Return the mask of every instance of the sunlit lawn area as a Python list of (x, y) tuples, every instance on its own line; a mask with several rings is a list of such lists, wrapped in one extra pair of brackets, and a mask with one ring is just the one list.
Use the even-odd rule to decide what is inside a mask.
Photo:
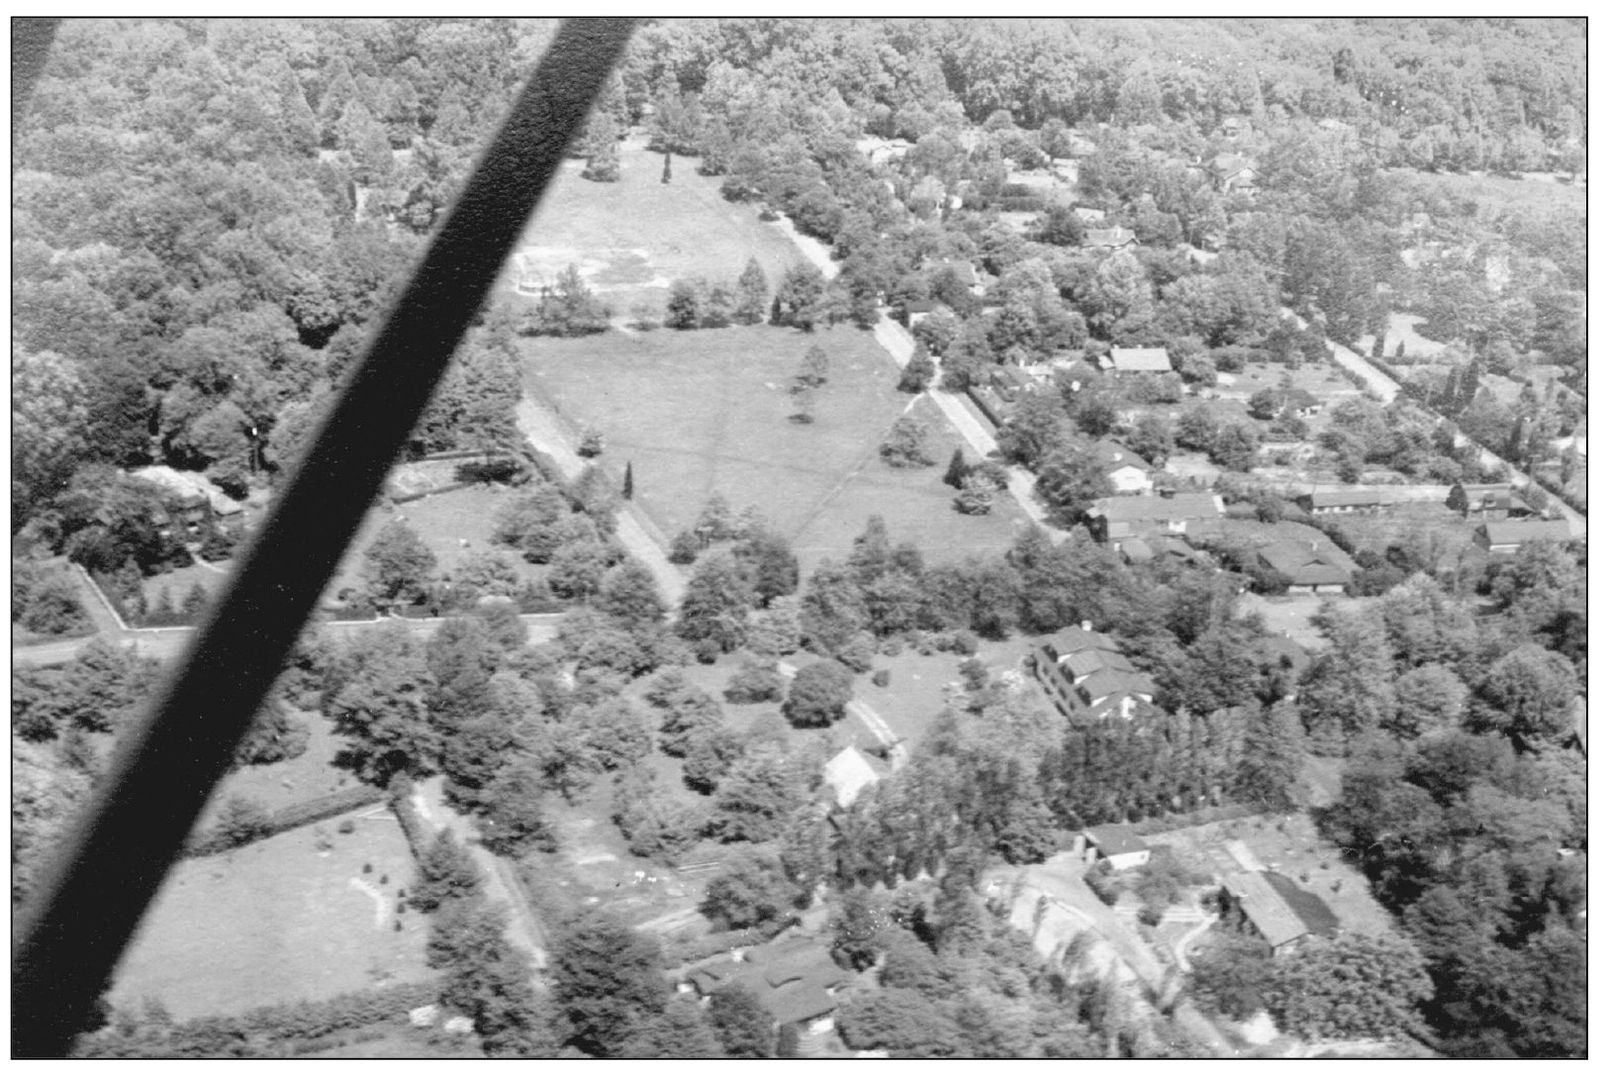
[(582, 162), (570, 161), (548, 191), (519, 248), (545, 274), (554, 276), (573, 264), (617, 314), (626, 315), (634, 303), (645, 302), (661, 312), (672, 280), (699, 276), (730, 287), (751, 256), (757, 258), (774, 289), (786, 268), (801, 259), (785, 233), (758, 220), (756, 205), (727, 202), (719, 193), (721, 178), (697, 175), (695, 159), (673, 158), (671, 182), (662, 183), (663, 155), (625, 144), (620, 151), (621, 179), (613, 183), (591, 182), (581, 177)]
[(118, 971), (111, 995), (113, 1004), (138, 1010), (146, 998), (157, 999), (177, 1018), (236, 1013), (258, 1006), (306, 998), (315, 1000), (395, 982), (416, 981), (429, 976), (424, 960), (425, 922), (417, 913), (396, 914), (397, 893), (413, 882), (413, 860), (395, 819), (381, 807), (375, 816), (357, 817), (352, 834), (337, 833), (339, 819), (280, 835), (219, 856), (184, 861), (174, 868)]
[[(877, 446), (910, 397), (895, 390), (897, 370), (869, 333), (843, 326), (813, 333), (761, 326), (682, 332), (662, 330), (646, 334), (609, 333), (577, 340), (533, 340), (526, 344), (526, 385), (536, 397), (552, 403), (572, 427), (596, 426), (605, 436), (601, 463), (619, 479), (628, 461), (632, 468), (636, 502), (668, 536), (692, 524), (710, 494), (723, 493), (735, 511), (755, 505), (774, 527), (790, 538), (825, 506), (844, 478), (875, 457)], [(819, 344), (829, 358), (828, 382), (817, 391), (811, 423), (790, 420), (797, 407), (788, 389), (807, 350)]]

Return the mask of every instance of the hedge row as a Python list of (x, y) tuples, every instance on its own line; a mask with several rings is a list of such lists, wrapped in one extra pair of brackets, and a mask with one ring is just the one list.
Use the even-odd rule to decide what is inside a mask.
[(455, 482), (441, 486), (411, 493), (390, 495), (389, 500), (394, 504), (401, 504), (420, 500), (424, 498), (470, 487), (477, 484), (469, 482)]
[(397, 984), (370, 991), (343, 994), (321, 1001), (297, 1001), (258, 1008), (233, 1016), (211, 1016), (177, 1022), (161, 1036), (124, 1036), (113, 1027), (82, 1039), (76, 1055), (92, 1057), (213, 1057), (261, 1054), (261, 1048), (283, 1046), (292, 1051), (310, 1051), (302, 1043), (350, 1030), (388, 1022), (405, 1022), (409, 1011), (438, 1001), (439, 983), (425, 981)]
[(194, 838), (186, 845), (185, 854), (190, 857), (201, 857), (218, 854), (244, 845), (384, 801), (385, 795), (380, 789), (365, 785), (339, 791), (330, 795), (294, 804), (271, 813), (263, 824), (246, 840), (224, 835), (215, 828)]
[(424, 825), (411, 803), (412, 783), (404, 774), (393, 779), (386, 794), (388, 807), (396, 817), (416, 861), (421, 859), (433, 840), (433, 835)]

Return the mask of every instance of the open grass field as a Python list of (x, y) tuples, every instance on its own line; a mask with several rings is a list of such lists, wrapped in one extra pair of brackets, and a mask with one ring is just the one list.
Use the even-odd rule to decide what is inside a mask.
[[(416, 913), (396, 914), (397, 892), (413, 881), (413, 862), (399, 827), (386, 810), (373, 817), (357, 817), (353, 834), (336, 833), (336, 822), (295, 830), (219, 856), (184, 861), (172, 871), (117, 973), (111, 995), (112, 1004), (137, 1008), (146, 997), (160, 1000), (176, 1018), (235, 1013), (262, 1005), (334, 995), (428, 977), (424, 962), (425, 922)], [(319, 850), (321, 837), (330, 848)]]
[(1544, 211), (1563, 209), (1577, 211), (1582, 217), (1586, 207), (1587, 188), (1583, 185), (1566, 183), (1533, 172), (1534, 178), (1503, 178), (1482, 174), (1460, 174), (1445, 172), (1426, 172), (1402, 169), (1388, 169), (1393, 173), (1405, 173), (1411, 184), (1426, 187), (1448, 198), (1472, 200), (1483, 208), (1495, 211)]
[(957, 559), (967, 555), (997, 553), (1005, 550), (1028, 519), (1009, 492), (997, 493), (991, 513), (969, 517), (954, 508), (955, 489), (942, 482), (953, 450), (961, 447), (969, 464), (982, 461), (927, 397), (918, 398), (910, 411), (928, 426), (929, 455), (936, 460), (930, 467), (894, 468), (878, 456), (870, 457), (844, 480), (837, 491), (816, 516), (794, 536), (794, 547), (806, 576), (824, 556), (843, 560), (871, 514), (882, 514), (894, 543), (909, 540), (919, 545), (929, 562)]
[[(755, 505), (778, 531), (791, 538), (824, 511), (846, 477), (870, 461), (882, 465), (876, 451), (886, 432), (911, 399), (895, 390), (897, 371), (870, 334), (845, 326), (813, 333), (759, 326), (688, 332), (613, 333), (576, 340), (542, 340), (526, 343), (525, 383), (530, 393), (554, 406), (572, 427), (595, 426), (603, 432), (606, 448), (600, 463), (621, 478), (627, 461), (632, 465), (636, 504), (669, 536), (693, 523), (709, 495), (723, 493), (735, 512)], [(812, 424), (789, 420), (796, 408), (788, 389), (805, 353), (817, 344), (829, 355), (828, 383), (817, 391)]]
[(509, 553), (522, 573), (535, 577), (540, 569), (525, 562), (509, 548), (498, 548), (491, 540), (494, 512), (518, 490), (493, 484), (460, 489), (400, 504), (383, 504), (371, 509), (327, 591), (331, 595), (360, 583), (363, 550), (391, 517), (404, 517), (435, 555), (437, 572), (448, 573), (466, 557), (494, 549), (503, 549)]
[(201, 821), (204, 826), (228, 797), (236, 795), (256, 801), (271, 811), (296, 803), (319, 798), (340, 790), (354, 787), (359, 783), (349, 772), (332, 764), (344, 741), (334, 733), (331, 722), (315, 711), (292, 715), (309, 729), (308, 749), (296, 759), (267, 765), (244, 767), (230, 772), (220, 783), (203, 813)]
[(536, 272), (551, 278), (573, 264), (593, 289), (622, 316), (636, 303), (648, 303), (661, 313), (672, 280), (699, 276), (731, 286), (751, 256), (757, 258), (774, 289), (785, 269), (801, 258), (781, 230), (758, 220), (756, 205), (727, 202), (719, 193), (721, 178), (697, 175), (696, 161), (682, 157), (673, 158), (671, 183), (662, 183), (663, 156), (627, 141), (620, 149), (621, 179), (614, 183), (596, 183), (581, 178), (582, 161), (567, 161), (526, 231), (517, 251)]

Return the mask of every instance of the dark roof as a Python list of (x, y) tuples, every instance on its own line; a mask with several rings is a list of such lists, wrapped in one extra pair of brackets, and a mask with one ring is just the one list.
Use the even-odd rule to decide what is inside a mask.
[(1119, 649), (1112, 638), (1100, 632), (1074, 626), (1062, 630), (1047, 638), (1044, 642), (1053, 647), (1059, 656), (1091, 649), (1101, 649), (1114, 652)]
[(1537, 541), (1568, 541), (1573, 537), (1567, 521), (1494, 521), (1481, 525), (1479, 530), (1484, 532), (1490, 544), (1518, 544)]
[(1084, 832), (1090, 841), (1106, 856), (1129, 854), (1148, 850), (1148, 844), (1127, 826), (1115, 824), (1087, 827)]
[(1087, 676), (1103, 669), (1110, 669), (1119, 671), (1134, 672), (1132, 665), (1119, 651), (1103, 648), (1089, 648), (1064, 655), (1061, 661), (1075, 678)]
[(788, 937), (770, 944), (746, 949), (742, 963), (723, 957), (701, 964), (686, 975), (702, 996), (729, 984), (741, 985), (751, 991), (775, 1021), (783, 1025), (812, 1019), (835, 1010), (836, 1000), (829, 991), (852, 977), (834, 963), (826, 948), (812, 940)]
[(1267, 882), (1296, 915), (1309, 932), (1320, 937), (1331, 937), (1339, 927), (1339, 918), (1318, 895), (1301, 887), (1286, 875), (1270, 871), (1263, 874)]
[(1309, 498), (1313, 506), (1376, 505), (1382, 502), (1382, 495), (1377, 489), (1365, 490), (1315, 491), (1301, 497)]
[(1288, 541), (1266, 545), (1258, 549), (1258, 555), (1267, 565), (1281, 575), (1288, 583), (1297, 585), (1320, 584), (1344, 584), (1350, 579), (1350, 572), (1330, 558), (1327, 553), (1303, 543)]
[(1222, 509), (1220, 498), (1210, 493), (1195, 493), (1170, 496), (1116, 496), (1099, 499), (1089, 511), (1091, 516), (1102, 516), (1113, 521), (1170, 521), (1221, 517)]
[(1155, 695), (1156, 686), (1152, 678), (1140, 672), (1110, 668), (1101, 668), (1090, 674), (1076, 686), (1094, 700), (1110, 696), (1131, 695)]

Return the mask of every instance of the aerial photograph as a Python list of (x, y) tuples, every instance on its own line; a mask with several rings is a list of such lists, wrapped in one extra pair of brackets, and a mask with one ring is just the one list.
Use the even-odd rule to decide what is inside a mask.
[(1581, 1058), (1587, 1057), (1587, 31), (1585, 18), (191, 18), (12, 19), (11, 392), (11, 1056), (92, 1059), (890, 1059)]

